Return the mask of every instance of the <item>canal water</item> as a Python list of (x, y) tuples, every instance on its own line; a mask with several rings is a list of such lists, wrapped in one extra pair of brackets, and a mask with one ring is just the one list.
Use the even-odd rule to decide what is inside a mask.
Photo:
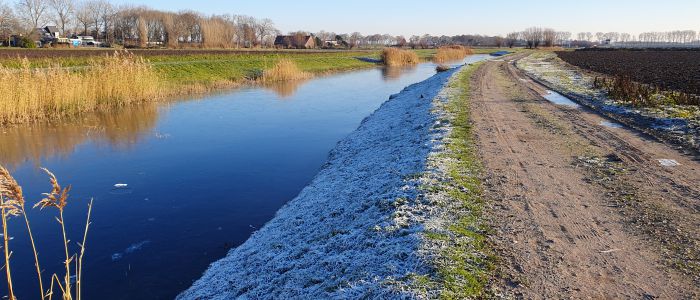
[[(225, 256), (227, 251), (245, 241), (250, 234), (270, 220), (281, 206), (296, 196), (321, 168), (329, 151), (392, 94), (435, 73), (435, 64), (423, 64), (410, 68), (379, 68), (332, 75), (311, 80), (265, 87), (249, 87), (196, 99), (134, 107), (110, 114), (93, 114), (71, 123), (54, 126), (38, 125), (0, 129), (0, 163), (9, 168), (23, 187), (29, 208), (50, 190), (48, 178), (39, 168), (46, 167), (55, 173), (62, 185), (72, 185), (65, 218), (72, 251), (79, 250), (76, 242), (82, 239), (88, 200), (93, 199), (92, 223), (87, 240), (83, 276), (83, 296), (87, 299), (171, 299), (200, 276), (210, 263)], [(62, 263), (64, 259), (60, 227), (54, 218), (56, 210), (47, 208), (42, 211), (31, 209), (30, 216), (46, 283), (53, 272), (63, 274)], [(39, 297), (33, 258), (22, 220), (14, 217), (11, 222), (12, 271), (17, 295), (21, 300)], [(485, 54), (467, 57), (465, 63), (486, 59)], [(7, 287), (1, 284), (0, 293), (7, 295)]]

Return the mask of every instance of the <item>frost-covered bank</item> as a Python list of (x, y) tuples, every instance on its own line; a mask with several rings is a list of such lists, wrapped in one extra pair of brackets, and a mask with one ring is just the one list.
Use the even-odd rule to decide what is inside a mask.
[[(278, 212), (276, 216), (242, 245), (234, 249), (224, 258), (214, 263), (192, 287), (180, 295), (180, 299), (279, 298), (410, 298), (433, 296), (443, 290), (442, 278), (451, 279), (451, 287), (474, 281), (474, 277), (442, 273), (452, 262), (437, 263), (448, 254), (444, 251), (452, 244), (451, 237), (457, 235), (459, 241), (479, 240), (468, 230), (460, 230), (458, 214), (451, 213), (451, 202), (462, 199), (458, 191), (471, 191), (470, 187), (460, 189), (446, 186), (450, 176), (443, 174), (455, 168), (436, 164), (436, 157), (450, 158), (437, 154), (450, 150), (442, 140), (451, 134), (451, 116), (444, 110), (449, 91), (443, 89), (457, 71), (451, 70), (409, 87), (386, 102), (331, 152), (328, 162), (310, 185)], [(467, 257), (456, 251), (454, 261), (461, 261), (482, 257), (480, 253), (469, 253)], [(461, 204), (454, 207), (466, 208)]]

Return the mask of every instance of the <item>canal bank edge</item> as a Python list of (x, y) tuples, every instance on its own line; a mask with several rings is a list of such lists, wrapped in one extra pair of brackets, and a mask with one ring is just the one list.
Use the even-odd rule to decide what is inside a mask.
[(479, 176), (480, 168), (472, 141), (468, 115), (469, 81), (476, 64), (437, 74), (394, 95), (362, 123), (357, 130), (338, 143), (320, 173), (299, 195), (278, 211), (275, 217), (240, 246), (231, 250), (226, 257), (212, 264), (200, 279), (177, 299), (282, 298), (411, 298), (438, 297), (457, 298), (482, 295), (493, 266), (485, 241), (486, 226), (481, 217), (482, 207)]

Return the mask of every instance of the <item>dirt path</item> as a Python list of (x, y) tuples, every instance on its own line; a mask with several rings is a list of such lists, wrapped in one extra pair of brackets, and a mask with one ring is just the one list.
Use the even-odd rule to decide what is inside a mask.
[[(610, 128), (600, 125), (604, 118), (588, 110), (552, 104), (542, 98), (544, 89), (527, 79), (513, 67), (511, 61), (489, 61), (477, 71), (472, 83), (472, 118), (486, 172), (487, 196), (492, 204), (491, 217), (495, 229), (494, 242), (503, 265), (501, 286), (508, 295), (527, 299), (592, 298), (677, 299), (698, 297), (700, 236), (700, 164), (691, 157), (685, 157), (661, 143), (628, 128)], [(673, 159), (681, 165), (673, 167), (662, 167), (658, 159)]]

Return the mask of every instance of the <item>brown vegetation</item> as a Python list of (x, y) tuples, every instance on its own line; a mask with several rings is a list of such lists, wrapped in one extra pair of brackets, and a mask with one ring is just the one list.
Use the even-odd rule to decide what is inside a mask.
[(419, 59), (418, 55), (414, 52), (409, 50), (404, 50), (396, 48), (384, 48), (381, 55), (381, 59), (384, 64), (388, 66), (396, 66), (415, 65), (419, 63)]
[(700, 105), (700, 97), (698, 96), (676, 91), (665, 91), (661, 90), (657, 87), (645, 84), (636, 83), (626, 76), (617, 76), (611, 79), (596, 77), (594, 81), (594, 87), (604, 89), (612, 99), (629, 103), (635, 106), (644, 107), (656, 107), (662, 105)]
[[(88, 204), (87, 219), (82, 238), (82, 243), (77, 243), (80, 248), (79, 253), (70, 253), (70, 248), (64, 220), (64, 209), (68, 203), (68, 193), (71, 187), (62, 188), (54, 174), (47, 170), (43, 169), (49, 176), (52, 191), (44, 194), (45, 198), (35, 204), (34, 208), (56, 208), (58, 215), (57, 220), (61, 228), (63, 243), (61, 250), (65, 252), (65, 260), (63, 264), (66, 270), (62, 279), (55, 272), (51, 277), (49, 289), (45, 290), (35, 240), (31, 230), (31, 226), (25, 208), (26, 203), (21, 186), (11, 175), (7, 169), (0, 165), (0, 209), (3, 233), (4, 265), (8, 290), (8, 298), (12, 300), (17, 299), (13, 289), (13, 280), (11, 274), (11, 254), (9, 242), (8, 222), (11, 217), (23, 216), (23, 218), (32, 247), (40, 292), (40, 300), (52, 299), (55, 288), (61, 291), (62, 299), (72, 300), (74, 291), (77, 300), (81, 299), (82, 268), (87, 235), (90, 223), (92, 201)], [(75, 273), (75, 287), (71, 286), (72, 282), (71, 273), (72, 268)]]
[(451, 69), (449, 66), (445, 65), (441, 65), (443, 64), (436, 66), (436, 71), (439, 72), (443, 72), (447, 71)]
[(275, 82), (292, 81), (306, 79), (311, 77), (312, 75), (309, 73), (301, 71), (296, 64), (292, 61), (288, 59), (281, 59), (276, 65), (271, 68), (267, 70), (263, 71), (262, 76), (258, 80), (265, 83)]
[(19, 123), (37, 120), (55, 121), (64, 117), (97, 110), (105, 111), (137, 102), (152, 100), (161, 97), (162, 81), (159, 76), (144, 59), (125, 52), (116, 52), (114, 55), (92, 60), (86, 68), (72, 70), (57, 64), (47, 68), (37, 69), (30, 68), (27, 58), (21, 60), (22, 68), (18, 69), (0, 66), (0, 124)]
[(438, 48), (437, 52), (434, 58), (434, 62), (443, 63), (449, 61), (454, 61), (463, 59), (468, 55), (474, 54), (473, 53), (472, 49), (459, 45), (452, 45), (448, 46), (445, 46)]

